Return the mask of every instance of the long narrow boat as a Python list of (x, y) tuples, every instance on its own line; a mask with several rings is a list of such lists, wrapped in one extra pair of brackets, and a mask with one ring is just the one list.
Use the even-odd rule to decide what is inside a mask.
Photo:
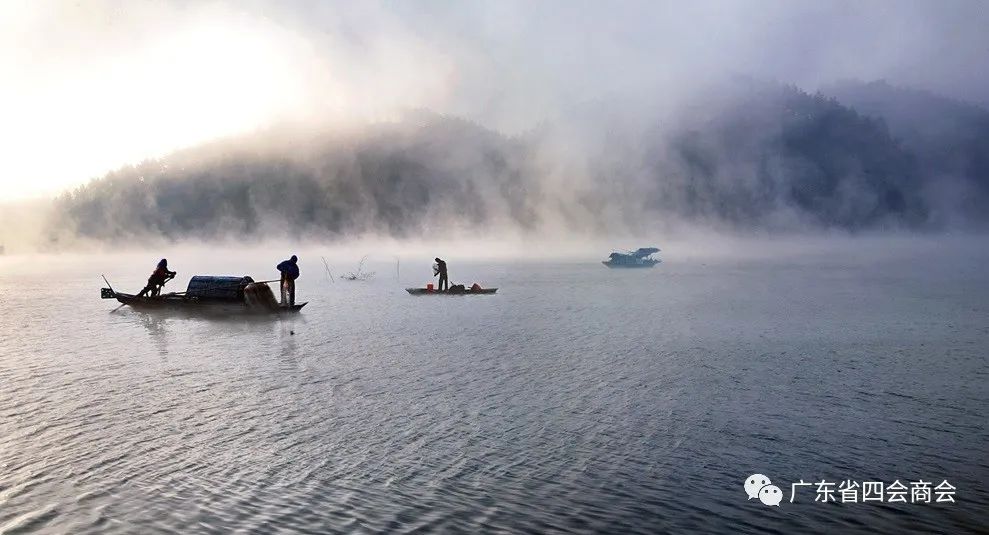
[(142, 296), (114, 291), (107, 281), (108, 288), (101, 288), (101, 299), (115, 299), (123, 305), (127, 305), (137, 310), (152, 311), (175, 311), (216, 315), (263, 314), (278, 314), (297, 313), (307, 304), (306, 302), (290, 306), (281, 305), (275, 300), (274, 295), (266, 283), (256, 282), (250, 277), (195, 276), (190, 280), (187, 291), (163, 294), (158, 296)]
[(448, 296), (479, 295), (488, 295), (496, 293), (497, 288), (487, 288), (472, 290), (468, 288), (463, 291), (439, 291), (434, 289), (424, 288), (406, 288), (406, 290), (409, 294), (417, 296), (427, 295)]

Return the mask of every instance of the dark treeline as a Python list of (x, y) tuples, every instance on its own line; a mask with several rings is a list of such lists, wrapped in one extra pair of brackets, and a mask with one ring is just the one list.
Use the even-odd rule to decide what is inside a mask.
[(703, 124), (676, 131), (667, 145), (650, 151), (648, 167), (657, 170), (651, 177), (658, 186), (650, 204), (657, 210), (676, 213), (687, 219), (703, 218), (743, 227), (779, 228), (793, 225), (854, 230), (870, 228), (921, 227), (929, 223), (929, 207), (921, 191), (925, 177), (917, 168), (915, 156), (893, 137), (882, 119), (865, 116), (822, 94), (811, 95), (795, 88), (753, 83), (748, 90), (730, 101)]
[(957, 101), (922, 91), (892, 86), (884, 81), (865, 83), (854, 81), (843, 81), (826, 89), (828, 93), (865, 114), (882, 118), (905, 148), (915, 157), (917, 173), (925, 179), (923, 196), (929, 201), (933, 223), (962, 225), (986, 219), (989, 202), (989, 111), (975, 105)]
[[(571, 127), (549, 126), (512, 139), (467, 121), (422, 112), (347, 134), (269, 134), (211, 144), (115, 171), (61, 197), (49, 232), (53, 240), (73, 236), (103, 240), (158, 235), (173, 239), (273, 233), (332, 235), (375, 232), (399, 237), (505, 225), (536, 231), (549, 222), (593, 222), (594, 230), (609, 232), (665, 220), (744, 229), (835, 228), (849, 230), (903, 228), (922, 229), (983, 225), (989, 180), (985, 146), (989, 130), (984, 109), (955, 103), (931, 111), (940, 121), (904, 117), (880, 105), (850, 107), (836, 99), (786, 86), (748, 82), (732, 89), (730, 98), (713, 99), (711, 105), (691, 107), (674, 120), (648, 122), (641, 130), (618, 131), (616, 125), (584, 123), (584, 128), (601, 130), (566, 150)], [(867, 93), (873, 104), (920, 97), (886, 87)]]
[(512, 223), (528, 228), (536, 223), (536, 197), (527, 189), (522, 168), (526, 150), (521, 145), (466, 121), (419, 113), (402, 122), (374, 126), (352, 136), (319, 135), (278, 140), (273, 148), (256, 139), (231, 140), (186, 151), (167, 158), (119, 170), (59, 198), (53, 232), (107, 240), (151, 233), (175, 239), (261, 233), (322, 234), (380, 232), (399, 237), (439, 231), (439, 223), (455, 222), (469, 227), (492, 222), (495, 214), (508, 214)]

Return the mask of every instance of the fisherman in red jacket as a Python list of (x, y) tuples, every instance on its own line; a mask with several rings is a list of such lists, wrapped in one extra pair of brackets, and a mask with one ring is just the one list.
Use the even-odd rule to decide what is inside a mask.
[(166, 282), (176, 276), (176, 272), (168, 270), (167, 259), (161, 259), (156, 268), (148, 279), (147, 286), (140, 291), (137, 297), (141, 297), (150, 292), (150, 297), (155, 297), (159, 296), (161, 288)]

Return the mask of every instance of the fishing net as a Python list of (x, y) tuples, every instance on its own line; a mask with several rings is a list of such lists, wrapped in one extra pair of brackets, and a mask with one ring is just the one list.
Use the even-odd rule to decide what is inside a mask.
[(248, 307), (255, 308), (265, 308), (271, 310), (277, 309), (279, 305), (272, 290), (267, 284), (259, 283), (251, 283), (246, 286), (243, 291), (245, 303)]

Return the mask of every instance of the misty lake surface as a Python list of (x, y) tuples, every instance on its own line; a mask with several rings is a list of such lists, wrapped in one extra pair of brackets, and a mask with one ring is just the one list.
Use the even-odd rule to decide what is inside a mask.
[[(311, 302), (297, 318), (224, 320), (140, 313), (98, 298), (104, 272), (119, 291), (140, 289), (160, 255), (0, 256), (0, 533), (562, 532), (826, 532), (984, 531), (989, 509), (989, 431), (987, 427), (989, 327), (989, 256), (983, 239), (962, 246), (938, 247), (935, 241), (890, 251), (855, 245), (812, 254), (678, 258), (674, 251), (663, 251), (664, 263), (651, 270), (608, 270), (592, 257), (587, 260), (471, 262), (449, 255), (451, 280), (500, 287), (498, 295), (449, 298), (411, 297), (402, 289), (429, 281), (431, 259), (402, 258), (400, 281), (391, 258), (378, 258), (371, 282), (328, 281), (317, 251), (302, 251), (298, 300)], [(800, 487), (790, 504), (792, 482), (948, 481), (957, 490), (951, 503), (819, 503), (814, 487)], [(180, 276), (165, 289), (179, 291), (193, 274), (244, 274), (273, 279), (274, 265), (291, 251), (167, 255)], [(779, 508), (748, 500), (742, 483), (752, 473), (767, 474), (786, 496)]]

